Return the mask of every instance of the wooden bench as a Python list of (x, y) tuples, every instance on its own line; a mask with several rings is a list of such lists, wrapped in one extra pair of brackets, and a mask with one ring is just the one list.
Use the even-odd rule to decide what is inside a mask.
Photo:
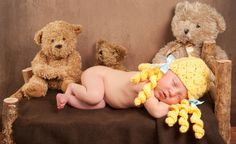
[[(212, 92), (211, 91), (211, 95), (214, 100), (215, 108), (214, 108), (216, 119), (217, 117), (218, 123), (219, 132), (223, 139), (225, 143), (229, 144), (230, 142), (231, 135), (230, 130), (231, 129), (230, 120), (231, 97), (231, 79), (232, 65), (232, 61), (230, 60), (216, 60), (212, 57), (206, 59), (206, 55), (208, 55), (215, 52), (214, 51), (215, 42), (206, 42), (203, 46), (202, 53), (202, 57), (206, 62), (209, 66), (213, 72), (215, 76), (215, 80), (211, 88)], [(17, 107), (20, 98), (15, 97), (14, 93), (13, 95), (5, 99), (4, 98), (3, 109), (3, 113), (2, 117), (3, 123), (3, 134), (4, 138), (3, 142), (7, 143), (8, 144), (13, 144), (14, 142), (12, 134), (12, 126), (13, 122), (17, 119), (18, 108)], [(22, 70), (24, 81), (27, 82), (32, 75), (32, 70), (29, 68)]]

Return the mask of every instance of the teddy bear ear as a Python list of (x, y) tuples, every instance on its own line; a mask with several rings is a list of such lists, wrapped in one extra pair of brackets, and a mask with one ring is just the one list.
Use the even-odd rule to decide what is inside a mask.
[(101, 39), (97, 41), (96, 44), (97, 47), (105, 43), (107, 43), (107, 41), (103, 39)]
[(224, 32), (226, 29), (226, 24), (224, 19), (222, 15), (220, 14), (214, 9), (212, 13), (213, 14), (213, 18), (214, 18), (217, 24), (218, 29), (220, 33)]
[(80, 34), (82, 30), (81, 31), (82, 27), (81, 25), (73, 25), (73, 28), (76, 34), (76, 35)]
[(43, 31), (41, 30), (40, 30), (35, 34), (34, 38), (34, 42), (35, 40), (36, 44), (40, 45), (42, 42)]
[(103, 39), (101, 39), (97, 41), (96, 44), (96, 48), (97, 50), (100, 49), (101, 45), (105, 43), (107, 43), (107, 41)]
[(184, 10), (190, 3), (188, 1), (184, 1), (182, 2), (178, 2), (176, 5), (175, 10), (175, 14), (179, 12)]
[(118, 53), (121, 57), (125, 57), (127, 54), (128, 53), (126, 48), (125, 48), (121, 46), (115, 46), (115, 48)]

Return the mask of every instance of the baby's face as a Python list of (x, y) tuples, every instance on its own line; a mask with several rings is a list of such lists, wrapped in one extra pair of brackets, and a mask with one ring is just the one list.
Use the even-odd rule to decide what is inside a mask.
[(170, 70), (158, 81), (157, 87), (154, 89), (154, 93), (157, 98), (161, 101), (168, 104), (175, 104), (181, 101), (182, 99), (187, 98), (187, 90), (183, 83), (181, 81), (175, 73)]

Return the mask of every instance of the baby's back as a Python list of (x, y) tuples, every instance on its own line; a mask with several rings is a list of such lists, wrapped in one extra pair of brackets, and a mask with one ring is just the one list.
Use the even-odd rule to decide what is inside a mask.
[(109, 104), (111, 107), (116, 108), (124, 108), (133, 107), (134, 105), (134, 99), (137, 95), (138, 94), (137, 89), (138, 89), (138, 85), (135, 85), (130, 82), (130, 78), (138, 72), (128, 72), (117, 70), (112, 69), (107, 67), (101, 66), (96, 66), (92, 68), (103, 78), (105, 91), (105, 95), (104, 99), (108, 105)]

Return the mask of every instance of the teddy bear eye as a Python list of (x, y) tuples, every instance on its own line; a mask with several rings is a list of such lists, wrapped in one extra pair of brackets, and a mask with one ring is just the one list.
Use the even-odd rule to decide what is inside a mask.
[(197, 23), (196, 28), (200, 28), (200, 25), (198, 24)]
[(99, 54), (102, 55), (104, 53), (101, 51), (99, 51)]
[(51, 43), (55, 42), (54, 41), (54, 39), (51, 39)]
[(63, 39), (61, 40), (65, 41), (67, 39), (63, 37)]

